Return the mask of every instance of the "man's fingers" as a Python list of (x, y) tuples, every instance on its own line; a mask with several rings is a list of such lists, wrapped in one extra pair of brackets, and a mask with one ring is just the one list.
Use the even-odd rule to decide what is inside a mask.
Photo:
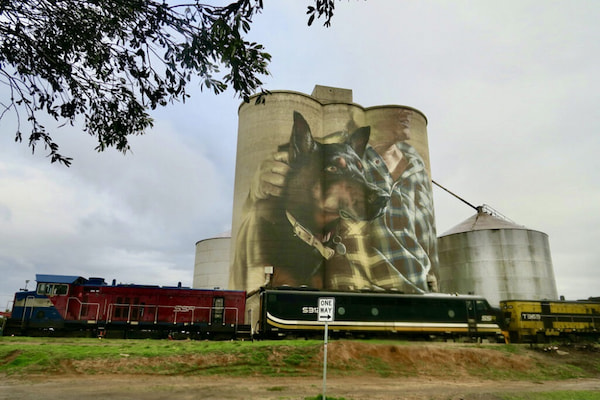
[(262, 189), (264, 197), (265, 198), (269, 196), (278, 197), (282, 195), (283, 191), (283, 187), (279, 186), (273, 185), (267, 182), (263, 182)]
[(272, 186), (283, 187), (285, 183), (285, 174), (283, 174), (270, 172), (268, 173), (263, 174), (261, 178), (262, 184), (267, 184)]
[[(286, 176), (290, 168), (289, 165), (282, 162), (272, 162), (269, 166), (269, 170), (265, 173), (272, 175), (278, 175), (284, 177)], [(282, 183), (283, 185), (283, 180)]]
[(273, 155), (273, 159), (276, 161), (282, 162), (288, 164), (289, 162), (289, 153), (287, 152), (275, 152)]
[(251, 196), (254, 200), (264, 199), (270, 196), (281, 197), (285, 183), (286, 176), (290, 168), (287, 163), (289, 158), (287, 152), (274, 152), (271, 157), (265, 160), (260, 164), (258, 169), (255, 174), (250, 190)]

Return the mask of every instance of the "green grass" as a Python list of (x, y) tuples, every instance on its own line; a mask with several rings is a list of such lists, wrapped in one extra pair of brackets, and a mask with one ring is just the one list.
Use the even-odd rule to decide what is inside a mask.
[[(124, 365), (119, 372), (162, 374), (226, 374), (232, 376), (244, 376), (257, 374), (276, 375), (290, 373), (302, 375), (302, 367), (308, 365), (318, 353), (321, 345), (319, 341), (305, 341), (249, 342), (233, 341), (229, 342), (207, 341), (126, 340), (117, 340), (41, 338), (0, 337), (0, 372), (11, 374), (44, 373), (57, 373), (62, 371), (74, 362), (81, 361), (108, 360), (110, 369), (120, 360), (127, 359), (131, 361), (146, 359), (144, 363), (135, 363), (131, 366)], [(188, 362), (188, 357), (208, 355), (214, 362), (209, 361), (202, 365), (193, 365)], [(94, 368), (94, 362), (87, 362), (82, 373), (103, 373), (101, 367)], [(277, 353), (282, 354), (280, 362), (273, 363), (270, 359)]]
[[(88, 375), (121, 373), (155, 375), (182, 375), (267, 376), (320, 376), (322, 372), (323, 342), (319, 340), (243, 341), (177, 341), (159, 340), (59, 338), (0, 337), (0, 374), (23, 376), (34, 374), (50, 374), (73, 373)], [(352, 353), (336, 359), (337, 352), (331, 349), (328, 364), (328, 375), (337, 376), (370, 375), (384, 377), (405, 377), (422, 375), (424, 370), (433, 376), (459, 376), (465, 372), (483, 379), (542, 380), (598, 377), (600, 356), (579, 358), (578, 362), (567, 362), (563, 359), (533, 359), (524, 367), (519, 369), (503, 367), (484, 362), (465, 362), (459, 366), (463, 372), (457, 371), (456, 364), (443, 362), (447, 354), (454, 357), (467, 352), (478, 358), (528, 359), (535, 352), (526, 346), (512, 345), (475, 346), (468, 344), (439, 344), (427, 353), (428, 344), (420, 342), (382, 341), (368, 341), (370, 350), (368, 354)], [(486, 353), (473, 355), (473, 347), (482, 348)], [(417, 349), (416, 355), (406, 359), (412, 347)], [(381, 352), (373, 351), (372, 346), (382, 346)], [(419, 351), (429, 357), (422, 361)], [(342, 353), (352, 346), (339, 349)]]

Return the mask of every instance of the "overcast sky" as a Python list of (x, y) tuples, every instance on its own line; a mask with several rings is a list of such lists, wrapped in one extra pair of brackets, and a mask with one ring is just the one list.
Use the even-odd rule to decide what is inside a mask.
[[(265, 1), (265, 11), (255, 19), (249, 39), (264, 44), (273, 58), (264, 88), (272, 90), (292, 90), (310, 94), (315, 84), (353, 89), (354, 101), (364, 107), (387, 104), (407, 105), (421, 110), (427, 117), (433, 179), (475, 205), (488, 204), (517, 223), (548, 234), (559, 294), (571, 299), (600, 296), (600, 213), (597, 208), (600, 203), (600, 111), (600, 3), (594, 0), (415, 1), (363, 0), (337, 1), (332, 28), (306, 27), (306, 2), (294, 0)], [(33, 288), (36, 273), (99, 276), (111, 281), (168, 285), (192, 285), (195, 242), (230, 230), (239, 100), (229, 92), (219, 96), (190, 87), (191, 100), (154, 112), (155, 126), (147, 135), (131, 139), (133, 151), (125, 156), (115, 151), (94, 152), (95, 143), (77, 127), (60, 128), (55, 135), (63, 153), (75, 158), (71, 168), (50, 164), (41, 148), (34, 156), (26, 145), (14, 143), (14, 118), (0, 121), (0, 307), (4, 307), (28, 279)], [(440, 189), (434, 188), (438, 235), (473, 215), (475, 211)]]

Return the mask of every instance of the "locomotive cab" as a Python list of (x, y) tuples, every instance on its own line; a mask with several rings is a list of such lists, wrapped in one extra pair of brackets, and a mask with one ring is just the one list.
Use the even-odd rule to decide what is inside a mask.
[(64, 316), (61, 312), (63, 305), (67, 303), (71, 290), (72, 284), (85, 279), (77, 276), (68, 276), (36, 274), (37, 285), (35, 290), (31, 291), (24, 291), (15, 293), (11, 318), (7, 320), (4, 335), (17, 334), (26, 334), (30, 335), (41, 334), (49, 334), (64, 327)]

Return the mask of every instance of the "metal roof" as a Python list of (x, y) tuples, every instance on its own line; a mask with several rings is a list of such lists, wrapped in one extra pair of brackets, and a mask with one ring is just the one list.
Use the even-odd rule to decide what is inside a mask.
[(62, 283), (71, 284), (79, 280), (80, 283), (86, 281), (86, 279), (80, 276), (59, 275), (45, 274), (36, 274), (36, 281), (39, 283)]
[(506, 229), (527, 229), (525, 226), (519, 225), (509, 220), (496, 216), (484, 211), (479, 211), (479, 212), (440, 235), (440, 237), (458, 233), (461, 233), (479, 230)]

